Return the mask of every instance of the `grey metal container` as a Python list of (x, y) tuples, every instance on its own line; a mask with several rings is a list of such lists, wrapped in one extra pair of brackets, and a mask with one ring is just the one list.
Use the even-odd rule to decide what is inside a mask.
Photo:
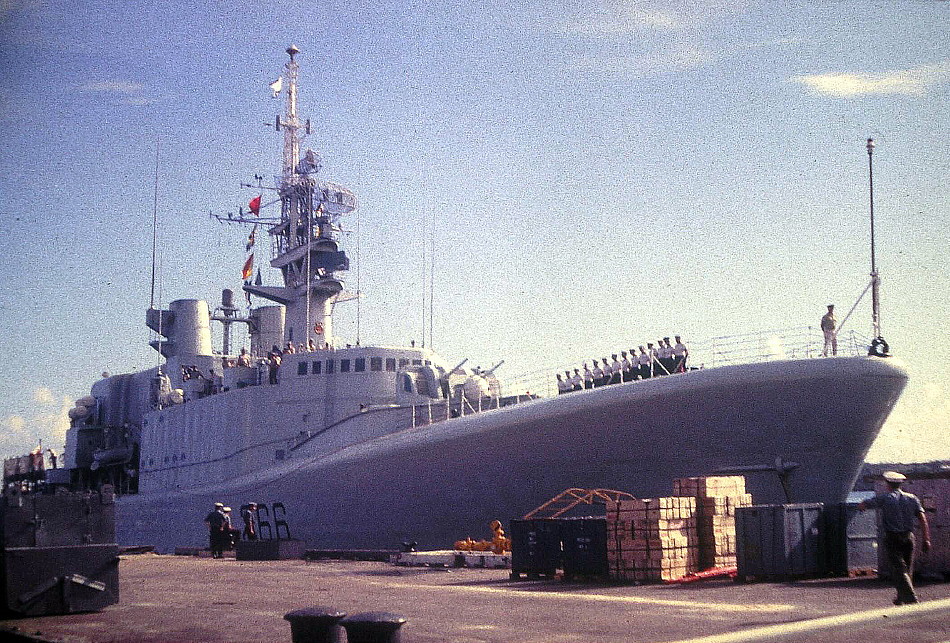
[(539, 576), (553, 576), (562, 565), (561, 536), (561, 521), (556, 519), (529, 519), (527, 520), (510, 520), (510, 526), (512, 545), (512, 578), (520, 578), (522, 573), (530, 577)]
[(824, 559), (821, 516), (823, 508), (822, 503), (800, 503), (780, 505), (758, 505), (737, 508), (736, 517), (738, 580), (757, 579), (782, 579), (820, 575), (824, 568)]
[(836, 575), (847, 575), (857, 572), (872, 572), (878, 568), (878, 522), (874, 511), (859, 512), (857, 503), (839, 503), (826, 505), (823, 514), (825, 541), (825, 572)]
[(607, 529), (606, 518), (582, 517), (561, 520), (561, 535), (564, 579), (568, 579), (577, 576), (606, 576), (609, 572), (607, 554)]

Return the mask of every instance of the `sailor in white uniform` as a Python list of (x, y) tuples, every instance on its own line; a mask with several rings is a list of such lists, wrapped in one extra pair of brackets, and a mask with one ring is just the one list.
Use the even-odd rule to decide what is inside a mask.
[(685, 372), (687, 359), (689, 354), (688, 350), (682, 341), (680, 336), (676, 334), (675, 339), (676, 343), (673, 349), (675, 372)]
[[(598, 360), (593, 360), (594, 368), (592, 372), (593, 378), (594, 387), (599, 387), (603, 385), (604, 381), (604, 370), (598, 366)], [(605, 367), (606, 365), (606, 359), (605, 361)]]
[(641, 379), (645, 379), (651, 377), (651, 360), (650, 355), (641, 344), (639, 347), (640, 354), (638, 355), (639, 375)]
[(620, 383), (622, 375), (623, 367), (616, 354), (611, 354), (612, 362), (610, 366), (610, 376), (609, 383), (612, 384)]
[(626, 350), (621, 352), (622, 359), (621, 363), (622, 375), (622, 382), (630, 382), (633, 378), (633, 368), (632, 363)]
[(556, 378), (557, 382), (558, 394), (563, 394), (571, 391), (572, 389), (571, 385), (567, 381), (563, 379), (561, 374), (557, 372)]
[(664, 375), (669, 374), (673, 372), (673, 349), (671, 345), (669, 337), (663, 337), (659, 342), (659, 347), (658, 351), (660, 363), (662, 367), (661, 372)]
[(594, 387), (594, 377), (593, 373), (590, 369), (585, 362), (583, 365), (584, 373), (583, 371), (584, 389), (590, 389)]
[(574, 370), (574, 375), (570, 378), (570, 382), (573, 391), (578, 391), (583, 390), (583, 379), (579, 371), (576, 367)]

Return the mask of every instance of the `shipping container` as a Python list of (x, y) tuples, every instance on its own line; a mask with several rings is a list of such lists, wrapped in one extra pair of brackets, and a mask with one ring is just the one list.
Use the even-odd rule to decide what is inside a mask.
[(778, 505), (757, 505), (737, 508), (736, 515), (738, 580), (759, 579), (785, 579), (818, 575), (822, 573), (824, 560), (821, 518), (823, 506), (820, 502)]
[(562, 560), (564, 578), (606, 576), (608, 572), (607, 545), (607, 518), (584, 517), (561, 520)]
[(512, 567), (511, 577), (516, 580), (524, 575), (532, 579), (540, 576), (553, 577), (562, 565), (561, 521), (556, 519), (521, 519), (510, 521), (510, 531), (512, 543), (511, 563)]
[(839, 503), (826, 505), (823, 512), (823, 525), (825, 537), (825, 572), (835, 575), (847, 575), (859, 572), (872, 572), (878, 570), (878, 522), (874, 511), (858, 511), (858, 503)]

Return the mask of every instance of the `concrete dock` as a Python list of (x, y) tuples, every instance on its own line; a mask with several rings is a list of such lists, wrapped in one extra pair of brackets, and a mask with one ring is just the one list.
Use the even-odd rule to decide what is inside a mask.
[(462, 643), (578, 643), (700, 641), (707, 643), (730, 643), (740, 641), (834, 641), (939, 643), (950, 640), (950, 583), (923, 583), (918, 586), (922, 604), (897, 608), (890, 604), (895, 591), (887, 584), (872, 577), (822, 579), (782, 583), (738, 584), (724, 578), (683, 585), (615, 585), (558, 581), (511, 581), (506, 569), (400, 567), (378, 562), (330, 561), (279, 561), (251, 562), (165, 555), (143, 554), (123, 557), (120, 564), (120, 602), (97, 613), (0, 620), (0, 638), (13, 629), (45, 640), (71, 642), (212, 642), (291, 641), (290, 628), (282, 615), (299, 608), (322, 604), (354, 613), (381, 610), (399, 613), (409, 618), (401, 633), (403, 643), (457, 642)]

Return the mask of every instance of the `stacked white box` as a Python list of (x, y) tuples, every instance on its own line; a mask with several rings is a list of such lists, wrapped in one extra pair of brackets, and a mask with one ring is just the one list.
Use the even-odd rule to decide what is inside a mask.
[(607, 504), (608, 565), (611, 578), (624, 581), (656, 582), (676, 579), (698, 570), (698, 555), (696, 545), (696, 503), (694, 498), (680, 497), (624, 500)]
[(735, 512), (737, 507), (752, 505), (752, 496), (745, 492), (745, 476), (709, 476), (704, 477), (681, 478), (674, 480), (674, 495), (695, 497), (697, 506), (697, 531), (699, 562), (701, 569), (736, 566), (736, 535)]

